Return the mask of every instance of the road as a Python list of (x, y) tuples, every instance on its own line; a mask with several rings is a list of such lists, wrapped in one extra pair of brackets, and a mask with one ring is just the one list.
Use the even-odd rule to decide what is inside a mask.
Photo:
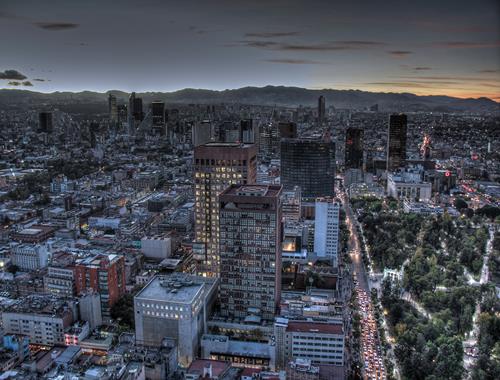
[(386, 369), (383, 360), (383, 354), (374, 313), (374, 311), (370, 296), (370, 286), (369, 281), (362, 258), (360, 243), (356, 229), (354, 216), (346, 195), (342, 193), (341, 198), (344, 204), (344, 208), (346, 212), (346, 223), (350, 232), (349, 243), (349, 252), (352, 263), (352, 268), (355, 275), (355, 291), (358, 304), (358, 310), (361, 316), (361, 350), (360, 355), (363, 361), (363, 372), (366, 379), (383, 380), (387, 379)]

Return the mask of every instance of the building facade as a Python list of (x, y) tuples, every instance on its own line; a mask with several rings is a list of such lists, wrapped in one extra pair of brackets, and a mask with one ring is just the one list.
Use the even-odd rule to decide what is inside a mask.
[(330, 259), (334, 267), (338, 266), (338, 255), (339, 233), (339, 223), (340, 203), (336, 199), (329, 197), (327, 198), (318, 198), (315, 203), (314, 251), (317, 256)]
[(221, 312), (222, 316), (245, 318), (253, 315), (270, 320), (274, 319), (280, 299), (281, 289), (281, 186), (249, 185), (233, 185), (224, 191), (220, 196), (220, 250), (221, 272), (220, 294)]
[(345, 155), (345, 169), (363, 169), (363, 141), (364, 131), (359, 128), (348, 128), (346, 132)]
[(285, 189), (293, 189), (296, 185), (301, 188), (303, 198), (310, 199), (318, 197), (334, 195), (335, 167), (335, 143), (317, 140), (301, 139), (281, 139), (281, 183)]
[(394, 171), (404, 166), (405, 166), (406, 158), (407, 130), (407, 116), (404, 114), (394, 114), (390, 115), (387, 142), (387, 171)]
[(256, 182), (257, 147), (253, 144), (219, 143), (208, 143), (194, 148), (195, 182), (195, 242), (193, 249), (199, 274), (207, 276), (218, 276), (220, 264), (218, 251), (219, 219), (219, 208), (218, 195), (231, 184), (251, 184)]

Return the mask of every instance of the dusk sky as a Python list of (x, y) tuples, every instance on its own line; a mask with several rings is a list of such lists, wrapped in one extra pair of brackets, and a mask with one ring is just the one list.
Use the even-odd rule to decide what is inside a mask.
[(418, 94), (443, 94), (461, 97), (491, 97), (500, 102), (500, 1), (492, 0), (345, 1), (245, 0), (147, 0), (135, 1), (81, 0), (0, 0), (0, 88), (19, 88), (45, 92), (117, 89), (127, 91), (172, 91), (188, 87), (218, 89), (272, 85), (300, 86), (313, 89), (326, 88), (395, 92), (412, 92)]

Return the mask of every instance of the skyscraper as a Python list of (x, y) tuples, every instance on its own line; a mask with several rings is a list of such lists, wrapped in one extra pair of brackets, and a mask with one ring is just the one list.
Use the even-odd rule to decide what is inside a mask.
[(325, 103), (325, 99), (324, 96), (320, 96), (318, 99), (318, 124), (322, 124), (324, 122), (326, 113)]
[(296, 186), (300, 186), (303, 198), (313, 198), (334, 195), (335, 165), (335, 143), (310, 139), (281, 139), (281, 183), (285, 189), (292, 189)]
[(334, 266), (338, 266), (338, 251), (339, 229), (339, 219), (340, 203), (336, 200), (330, 197), (316, 199), (315, 206), (314, 249), (315, 254), (319, 257), (329, 258)]
[(40, 132), (51, 133), (53, 129), (53, 127), (52, 112), (45, 111), (39, 113), (39, 130)]
[(267, 320), (273, 320), (280, 301), (281, 285), (281, 207), (280, 201), (281, 186), (255, 185), (232, 185), (219, 196), (220, 206), (220, 251), (221, 273), (220, 292), (221, 314), (225, 316), (243, 318), (254, 315)]
[(241, 137), (240, 142), (257, 144), (258, 142), (258, 138), (257, 129), (254, 124), (253, 119), (244, 119), (240, 121), (240, 125)]
[(280, 138), (296, 138), (297, 136), (297, 126), (295, 122), (281, 122), (278, 124), (279, 134)]
[(118, 114), (117, 101), (116, 97), (112, 94), (110, 93), (108, 96), (108, 110), (110, 121), (114, 122), (118, 121)]
[(407, 116), (404, 114), (392, 114), (390, 116), (388, 132), (387, 149), (387, 171), (393, 171), (405, 165), (406, 157), (407, 131)]
[(364, 130), (357, 128), (348, 128), (346, 132), (345, 159), (345, 169), (362, 169), (363, 165), (363, 140)]
[(129, 97), (128, 116), (129, 128), (135, 129), (143, 119), (144, 114), (143, 116), (142, 98), (136, 98), (135, 92), (132, 92)]
[(165, 123), (165, 103), (161, 101), (153, 101), (151, 104), (152, 122), (153, 126), (163, 126)]
[(218, 195), (231, 184), (252, 184), (256, 182), (257, 160), (257, 147), (253, 144), (219, 143), (212, 142), (195, 147), (194, 152), (195, 198), (195, 238), (194, 251), (198, 266), (198, 273), (207, 276), (215, 276), (219, 274), (218, 238), (219, 234), (219, 208)]

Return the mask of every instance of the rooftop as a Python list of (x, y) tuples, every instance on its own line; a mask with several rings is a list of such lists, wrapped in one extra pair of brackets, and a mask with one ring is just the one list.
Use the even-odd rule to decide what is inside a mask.
[(329, 334), (342, 335), (344, 334), (343, 330), (343, 326), (340, 324), (327, 323), (305, 322), (289, 322), (287, 328), (287, 332), (301, 332), (308, 333)]
[(205, 285), (206, 283), (209, 288), (215, 285), (216, 280), (183, 273), (173, 273), (169, 275), (162, 275), (156, 276), (136, 295), (135, 299), (149, 300), (153, 300), (165, 302), (185, 303), (189, 304), (192, 303), (195, 298), (204, 291)]

